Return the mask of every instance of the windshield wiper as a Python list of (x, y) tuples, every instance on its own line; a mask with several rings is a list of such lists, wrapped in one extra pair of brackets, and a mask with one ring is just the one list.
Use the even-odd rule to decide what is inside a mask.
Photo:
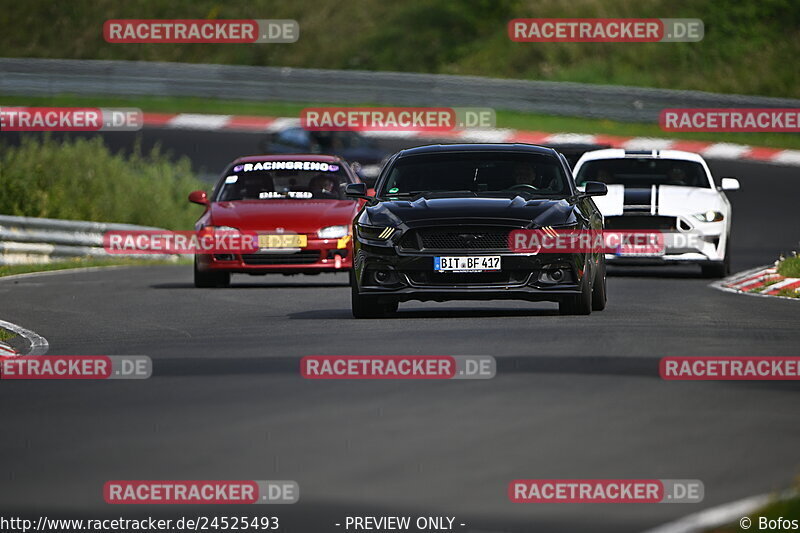
[(387, 197), (396, 197), (401, 198), (418, 197), (422, 196), (426, 197), (443, 196), (461, 196), (465, 195), (476, 196), (480, 193), (470, 190), (453, 190), (451, 191), (418, 191), (403, 193), (394, 193), (386, 194)]
[(392, 193), (388, 193), (384, 195), (387, 197), (406, 198), (410, 198), (419, 196), (424, 195), (431, 194), (431, 191), (412, 191), (414, 192)]
[(465, 196), (463, 195), (477, 196), (477, 192), (470, 190), (453, 190), (451, 191), (435, 191), (427, 194), (426, 196)]

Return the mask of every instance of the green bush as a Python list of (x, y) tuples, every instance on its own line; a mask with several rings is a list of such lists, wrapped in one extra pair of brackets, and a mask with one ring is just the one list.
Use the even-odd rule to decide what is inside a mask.
[(194, 221), (199, 214), (199, 207), (188, 203), (187, 196), (190, 191), (206, 187), (192, 175), (190, 163), (186, 157), (174, 163), (156, 147), (148, 154), (143, 154), (138, 144), (129, 156), (111, 153), (100, 138), (57, 141), (48, 137), (41, 138), (29, 136), (23, 138), (19, 146), (4, 147), (0, 154), (0, 214), (107, 222), (119, 222), (173, 229), (192, 229)]

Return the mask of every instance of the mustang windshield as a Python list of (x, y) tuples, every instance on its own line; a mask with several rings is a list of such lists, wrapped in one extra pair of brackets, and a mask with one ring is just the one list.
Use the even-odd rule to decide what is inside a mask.
[(254, 163), (240, 164), (228, 169), (226, 176), (219, 185), (215, 201), (257, 200), (297, 200), (320, 199), (345, 200), (344, 188), (349, 181), (347, 174), (339, 165), (325, 163), (302, 161), (266, 161)]
[(449, 152), (444, 153), (417, 155), (397, 160), (383, 184), (379, 195), (383, 197), (423, 196), (440, 195), (506, 196), (516, 194), (525, 196), (546, 195), (570, 195), (571, 191), (565, 174), (558, 159), (551, 156), (526, 153), (502, 152)]
[(582, 165), (576, 177), (576, 182), (580, 187), (587, 181), (597, 181), (612, 185), (623, 185), (630, 188), (649, 188), (653, 185), (669, 185), (707, 188), (711, 188), (704, 167), (696, 162), (683, 160), (640, 158), (626, 158), (624, 159), (608, 159), (589, 161)]

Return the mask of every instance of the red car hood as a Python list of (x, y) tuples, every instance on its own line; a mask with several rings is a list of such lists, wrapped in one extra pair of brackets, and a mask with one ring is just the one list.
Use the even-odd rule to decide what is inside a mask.
[(243, 230), (273, 230), (280, 227), (288, 232), (307, 233), (314, 233), (323, 227), (337, 225), (351, 225), (359, 206), (358, 202), (346, 200), (243, 200), (239, 201), (212, 203), (211, 208), (211, 223), (216, 226), (229, 226)]

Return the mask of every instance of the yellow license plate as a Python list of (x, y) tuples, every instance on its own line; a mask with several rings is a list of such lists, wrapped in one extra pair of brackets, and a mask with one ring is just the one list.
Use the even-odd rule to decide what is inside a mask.
[(307, 235), (299, 235), (290, 234), (286, 235), (258, 235), (258, 242), (259, 248), (301, 248), (307, 246)]

